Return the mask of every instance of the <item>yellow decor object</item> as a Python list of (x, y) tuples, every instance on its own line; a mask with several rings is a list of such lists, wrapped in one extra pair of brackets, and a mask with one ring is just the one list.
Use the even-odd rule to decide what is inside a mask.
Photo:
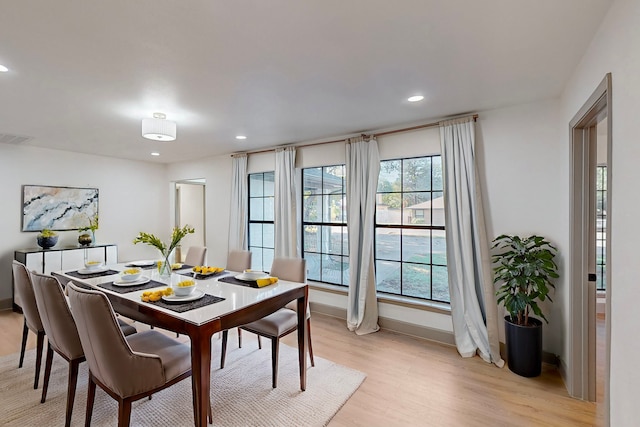
[(222, 272), (225, 269), (221, 267), (203, 266), (195, 266), (192, 268), (192, 272), (193, 271), (200, 274), (206, 274)]
[(177, 287), (189, 287), (194, 285), (196, 283), (192, 280), (185, 280), (176, 284)]
[(256, 281), (258, 287), (262, 287), (270, 285), (275, 283), (279, 280), (278, 279), (277, 277), (270, 277), (266, 278), (258, 279)]
[(173, 290), (169, 287), (160, 290), (150, 291), (146, 291), (142, 292), (141, 297), (142, 302), (155, 302), (160, 300), (164, 296), (168, 296), (173, 294)]
[[(122, 272), (124, 274), (136, 274), (140, 272), (140, 269), (136, 268), (130, 268), (132, 269), (127, 269)], [(86, 264), (92, 263), (92, 261), (91, 261)], [(96, 263), (98, 262), (93, 262)]]

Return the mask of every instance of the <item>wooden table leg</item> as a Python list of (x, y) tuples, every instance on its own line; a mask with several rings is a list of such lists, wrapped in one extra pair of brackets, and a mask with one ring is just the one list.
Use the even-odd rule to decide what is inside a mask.
[(209, 407), (210, 397), (210, 380), (211, 358), (211, 334), (203, 334), (196, 329), (190, 336), (191, 340), (192, 383), (192, 390), (194, 410), (194, 419), (196, 427), (207, 427), (207, 412)]
[(308, 287), (305, 287), (305, 292), (303, 297), (297, 299), (298, 330), (297, 328), (298, 336), (298, 348), (299, 358), (300, 380), (300, 389), (305, 392), (306, 386), (307, 348), (307, 335), (308, 331), (306, 330), (307, 324), (306, 320), (308, 299)]

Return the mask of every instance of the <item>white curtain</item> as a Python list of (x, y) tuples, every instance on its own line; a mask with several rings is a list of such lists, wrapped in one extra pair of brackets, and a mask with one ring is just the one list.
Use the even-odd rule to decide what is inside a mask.
[(376, 204), (377, 183), (380, 165), (377, 142), (374, 138), (368, 142), (359, 137), (346, 142), (346, 177), (347, 221), (349, 240), (349, 288), (347, 312), (347, 325), (349, 329), (359, 335), (375, 332), (379, 330), (378, 321), (378, 310), (376, 292), (376, 283), (374, 269), (374, 219)]
[(231, 191), (228, 248), (229, 251), (236, 250), (247, 250), (247, 237), (246, 228), (248, 211), (247, 206), (248, 194), (247, 171), (247, 162), (248, 156), (245, 154), (236, 154), (232, 159), (232, 170)]
[(295, 147), (278, 148), (275, 153), (276, 158), (275, 169), (275, 196), (274, 219), (275, 226), (274, 247), (275, 257), (298, 258), (297, 232), (296, 199), (295, 163), (296, 151)]
[(448, 272), (452, 315), (455, 341), (459, 353), (464, 357), (473, 357), (477, 352), (486, 362), (492, 362), (501, 368), (504, 364), (499, 352), (498, 313), (491, 272), (491, 264), (485, 226), (480, 187), (476, 169), (474, 148), (475, 142), (475, 121), (470, 117), (440, 123), (440, 130), (443, 164), (444, 192)]

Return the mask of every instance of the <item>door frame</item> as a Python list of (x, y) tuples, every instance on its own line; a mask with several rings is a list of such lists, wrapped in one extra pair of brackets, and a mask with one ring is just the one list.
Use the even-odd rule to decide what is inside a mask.
[(576, 398), (595, 401), (595, 316), (596, 288), (595, 282), (588, 280), (589, 267), (593, 267), (596, 259), (591, 260), (594, 248), (590, 248), (591, 235), (595, 238), (595, 160), (596, 136), (595, 127), (600, 120), (607, 117), (607, 220), (606, 251), (607, 267), (606, 272), (607, 294), (605, 308), (605, 350), (604, 371), (605, 393), (604, 397), (605, 413), (605, 421), (608, 426), (609, 414), (610, 336), (611, 327), (610, 320), (612, 287), (611, 278), (611, 238), (612, 134), (612, 82), (611, 73), (607, 73), (593, 93), (570, 122), (570, 189), (571, 193), (570, 218), (570, 254), (569, 303), (570, 307), (569, 330), (569, 362), (567, 383), (569, 394)]

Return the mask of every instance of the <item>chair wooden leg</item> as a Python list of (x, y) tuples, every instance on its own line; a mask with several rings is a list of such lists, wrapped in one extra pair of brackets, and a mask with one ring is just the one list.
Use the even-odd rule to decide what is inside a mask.
[(261, 338), (261, 337), (262, 336), (258, 335), (257, 334), (258, 342), (259, 349), (262, 349)]
[(53, 355), (53, 350), (49, 344), (47, 348), (44, 377), (43, 383), (43, 387), (41, 399), (41, 403), (45, 403), (47, 394), (50, 375), (52, 363)]
[(25, 353), (27, 340), (28, 336), (28, 331), (29, 331), (25, 318), (24, 322), (22, 340), (21, 346), (21, 350), (19, 362), (19, 367), (20, 369), (23, 365), (24, 357)]
[(277, 385), (278, 369), (279, 345), (279, 338), (276, 337), (271, 339), (272, 345), (272, 388), (276, 389)]
[(209, 402), (208, 411), (208, 420), (209, 424), (213, 424), (212, 411), (211, 401)]
[(67, 403), (66, 410), (65, 427), (70, 427), (75, 397), (76, 388), (79, 365), (83, 359), (81, 358), (79, 359), (74, 359), (69, 362), (69, 375), (68, 380)]
[(228, 330), (224, 330), (222, 333), (221, 357), (220, 365), (220, 369), (223, 369), (224, 367), (226, 356), (227, 343), (228, 335)]
[(37, 333), (37, 338), (36, 361), (36, 367), (34, 385), (34, 389), (38, 388), (39, 379), (41, 366), (42, 357), (44, 346), (44, 341), (45, 335), (44, 331), (42, 331)]
[(312, 346), (311, 334), (310, 329), (311, 324), (310, 323), (310, 318), (308, 318), (307, 321), (307, 328), (308, 348), (311, 365), (313, 367), (315, 366), (314, 361)]
[(242, 348), (242, 330), (239, 328), (237, 328), (238, 340), (238, 347), (241, 348)]
[(85, 423), (85, 427), (90, 427), (91, 423), (92, 414), (94, 403), (96, 388), (96, 384), (93, 379), (91, 372), (89, 373), (86, 409)]
[(118, 427), (129, 427), (130, 422), (131, 408), (132, 404), (130, 400), (124, 399), (119, 402), (118, 417)]

